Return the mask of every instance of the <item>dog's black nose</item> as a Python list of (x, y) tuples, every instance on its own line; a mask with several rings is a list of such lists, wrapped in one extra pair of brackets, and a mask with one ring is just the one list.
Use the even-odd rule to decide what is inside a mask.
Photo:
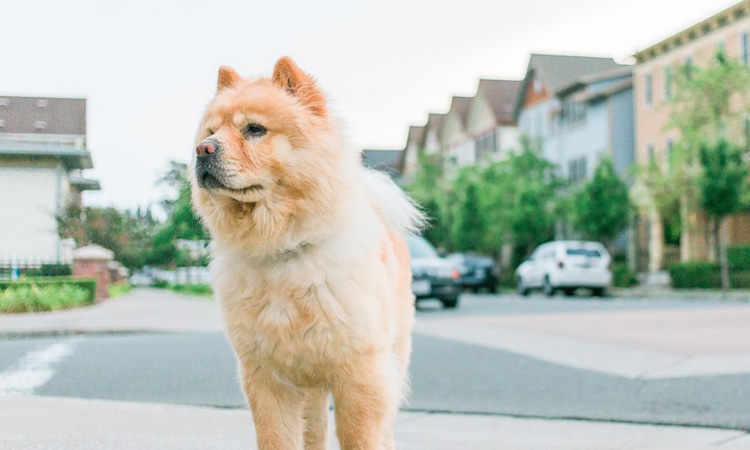
[(196, 154), (198, 158), (205, 158), (214, 155), (218, 152), (219, 148), (218, 142), (212, 139), (207, 139), (202, 142), (196, 147)]

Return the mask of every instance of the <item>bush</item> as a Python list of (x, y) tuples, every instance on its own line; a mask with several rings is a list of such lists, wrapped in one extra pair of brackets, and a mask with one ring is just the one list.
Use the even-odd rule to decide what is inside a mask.
[(40, 271), (40, 275), (43, 277), (69, 276), (73, 275), (72, 274), (72, 266), (65, 264), (42, 264)]
[(717, 288), (721, 288), (721, 282), (719, 268), (717, 264), (706, 262), (689, 262), (687, 263), (675, 264), (669, 267), (669, 272), (672, 282), (673, 288), (697, 288), (702, 289)]
[(750, 245), (729, 246), (727, 249), (729, 266), (730, 270), (746, 271), (750, 270)]
[(212, 287), (208, 284), (190, 284), (186, 285), (182, 284), (175, 284), (169, 288), (176, 292), (204, 296), (209, 296), (213, 294)]
[(9, 313), (18, 313), (56, 310), (87, 305), (93, 303), (93, 299), (87, 289), (72, 284), (39, 286), (34, 284), (23, 283), (3, 290), (0, 294), (0, 312)]
[(159, 280), (157, 279), (152, 282), (150, 286), (154, 288), (162, 289), (166, 289), (169, 288), (169, 284), (167, 281), (163, 280)]
[(87, 301), (93, 302), (96, 298), (96, 291), (97, 287), (96, 280), (89, 278), (57, 277), (37, 277), (33, 278), (23, 278), (14, 281), (4, 280), (0, 281), (0, 292), (4, 292), (5, 290), (36, 286), (40, 288), (61, 288), (67, 286), (71, 286), (78, 287), (86, 291), (87, 295)]
[(637, 278), (635, 273), (629, 269), (626, 263), (613, 263), (612, 270), (613, 282), (613, 286), (618, 287), (631, 287), (637, 285)]
[(129, 282), (125, 281), (125, 282), (116, 283), (109, 285), (109, 298), (114, 298), (125, 294), (131, 291), (133, 287)]

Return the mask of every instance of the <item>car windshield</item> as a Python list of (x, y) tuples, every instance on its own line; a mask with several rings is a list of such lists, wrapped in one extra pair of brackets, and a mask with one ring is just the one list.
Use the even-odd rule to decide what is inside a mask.
[(435, 258), (439, 256), (433, 246), (423, 238), (416, 236), (407, 236), (407, 242), (410, 254), (412, 258)]
[(596, 257), (600, 257), (601, 255), (599, 251), (591, 249), (579, 248), (568, 248), (565, 253), (569, 256), (577, 256)]

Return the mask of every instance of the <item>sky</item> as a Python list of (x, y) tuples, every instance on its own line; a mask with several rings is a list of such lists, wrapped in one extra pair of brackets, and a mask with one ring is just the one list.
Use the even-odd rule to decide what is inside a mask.
[(217, 67), (228, 64), (245, 76), (270, 76), (275, 61), (286, 54), (315, 77), (330, 99), (331, 107), (345, 124), (350, 143), (359, 148), (404, 148), (408, 125), (423, 125), (429, 112), (446, 112), (452, 95), (475, 95), (478, 78), (522, 79), (531, 52), (613, 57), (620, 63), (633, 63), (631, 55), (737, 2), (724, 0), (536, 0), (513, 1), (463, 0), (255, 1), (132, 0), (128, 2), (69, 0), (2, 0), (0, 10), (0, 94), (87, 98), (87, 141), (95, 166), (85, 174), (101, 181), (102, 191), (84, 193), (85, 204), (132, 209), (152, 205), (168, 193), (155, 183), (171, 159), (186, 162), (194, 155), (194, 135), (202, 111), (215, 92)]

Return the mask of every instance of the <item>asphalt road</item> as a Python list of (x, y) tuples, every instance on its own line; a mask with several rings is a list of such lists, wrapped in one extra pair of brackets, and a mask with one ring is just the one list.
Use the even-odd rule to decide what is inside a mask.
[[(415, 334), (412, 368), (412, 397), (405, 409), (559, 418), (702, 426), (750, 430), (750, 376), (736, 375), (652, 380), (632, 380), (556, 365), (513, 353)], [(237, 382), (234, 356), (222, 333), (182, 333), (178, 334), (131, 334), (11, 339), (0, 341), (0, 396), (3, 388), (3, 374), (27, 366), (36, 385), (24, 388), (26, 394), (243, 408), (245, 403)], [(421, 305), (417, 316), (428, 317), (436, 315), (459, 318), (468, 314), (510, 314), (600, 310), (627, 311), (647, 308), (677, 308), (686, 306), (682, 301), (639, 301), (619, 299), (595, 300), (534, 297), (530, 299), (480, 296), (465, 298), (459, 310), (449, 311), (428, 303)], [(27, 355), (38, 352), (56, 360), (50, 369)], [(716, 303), (690, 300), (692, 307), (715, 307)]]

